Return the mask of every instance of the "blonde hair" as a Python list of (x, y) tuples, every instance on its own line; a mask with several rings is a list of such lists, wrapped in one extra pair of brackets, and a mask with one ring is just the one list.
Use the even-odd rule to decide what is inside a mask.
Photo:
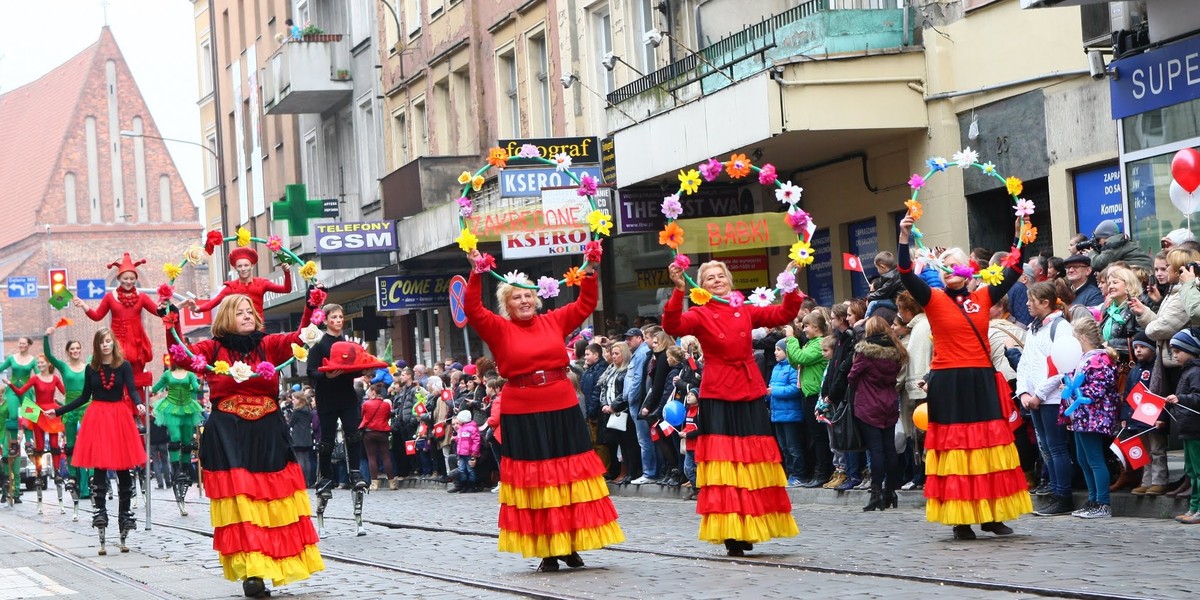
[(830, 327), (825, 315), (820, 310), (814, 310), (805, 316), (802, 320), (803, 324), (815, 326), (820, 331), (822, 336), (826, 336), (830, 335)]
[(651, 336), (652, 336), (656, 344), (659, 348), (659, 352), (674, 346), (675, 340), (660, 327), (658, 327)]
[(732, 274), (727, 265), (722, 261), (712, 260), (701, 264), (698, 268), (697, 273), (697, 282), (700, 287), (703, 287), (704, 274), (708, 270), (714, 268), (719, 268), (723, 270), (729, 283), (731, 290), (733, 287), (733, 279)]
[(1143, 290), (1142, 282), (1138, 276), (1131, 269), (1123, 267), (1114, 267), (1108, 270), (1107, 278), (1120, 280), (1125, 284), (1127, 300), (1140, 296)]
[(615, 354), (620, 354), (622, 359), (618, 370), (622, 371), (628, 369), (631, 353), (628, 344), (625, 342), (614, 342), (609, 349), (610, 357)]
[(685, 353), (682, 348), (675, 346), (671, 346), (666, 349), (666, 356), (669, 361), (673, 359), (677, 365), (686, 361)]
[(1072, 324), (1074, 336), (1082, 342), (1085, 342), (1093, 348), (1098, 349), (1104, 349), (1110, 358), (1115, 364), (1119, 356), (1117, 352), (1112, 348), (1106, 346), (1101, 332), (1100, 325), (1093, 319), (1076, 319)]
[(536, 310), (541, 310), (543, 306), (542, 298), (532, 291), (509, 283), (501, 283), (496, 290), (496, 296), (498, 303), (497, 313), (502, 317), (506, 319), (511, 320), (508, 310), (507, 304), (512, 295), (518, 290), (525, 290), (529, 291), (533, 294)]
[(685, 352), (689, 352), (696, 358), (700, 358), (702, 355), (702, 349), (699, 340), (693, 335), (686, 335), (679, 338), (680, 346)]
[(224, 299), (218, 307), (211, 328), (212, 337), (220, 337), (225, 335), (237, 333), (236, 314), (238, 307), (243, 300), (250, 305), (256, 330), (260, 330), (263, 326), (262, 318), (255, 309), (248, 295), (240, 294), (231, 294)]

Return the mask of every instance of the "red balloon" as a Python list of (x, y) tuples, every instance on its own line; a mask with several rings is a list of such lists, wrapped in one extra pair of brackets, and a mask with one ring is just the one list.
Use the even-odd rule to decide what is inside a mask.
[(1186, 191), (1190, 193), (1195, 191), (1200, 185), (1200, 152), (1192, 148), (1186, 148), (1177, 152), (1173, 158), (1171, 165), (1171, 170), (1174, 180)]

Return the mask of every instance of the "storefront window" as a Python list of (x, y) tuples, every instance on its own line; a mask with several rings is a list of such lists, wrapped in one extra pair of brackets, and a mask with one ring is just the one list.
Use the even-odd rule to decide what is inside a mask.
[(1145, 112), (1122, 119), (1122, 125), (1124, 137), (1125, 152), (1129, 153), (1200, 136), (1200, 99)]
[(636, 325), (639, 316), (661, 318), (662, 308), (670, 295), (673, 285), (668, 279), (666, 266), (672, 261), (669, 249), (658, 244), (657, 234), (641, 234), (616, 237), (613, 241), (615, 247), (614, 296), (609, 301), (606, 312), (610, 318), (620, 316), (627, 327)]
[(1193, 214), (1191, 219), (1172, 204), (1169, 193), (1172, 178), (1170, 166), (1175, 152), (1169, 152), (1146, 159), (1128, 162), (1125, 166), (1129, 203), (1131, 211), (1131, 235), (1142, 248), (1153, 253), (1159, 248), (1161, 238), (1174, 229), (1189, 227), (1200, 238), (1200, 214)]

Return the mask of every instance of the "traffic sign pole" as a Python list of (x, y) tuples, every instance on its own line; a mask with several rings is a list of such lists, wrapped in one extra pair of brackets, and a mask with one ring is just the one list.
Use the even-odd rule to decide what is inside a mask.
[(466, 279), (460, 275), (456, 275), (449, 281), (449, 295), (452, 318), (456, 326), (462, 329), (464, 340), (464, 348), (469, 362), (471, 355), (469, 338), (466, 326), (467, 321), (465, 313), (465, 305), (464, 300), (466, 291), (467, 283)]

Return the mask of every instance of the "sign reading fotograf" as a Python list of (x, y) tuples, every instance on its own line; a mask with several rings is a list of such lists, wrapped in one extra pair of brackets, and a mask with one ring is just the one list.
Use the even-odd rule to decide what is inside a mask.
[(316, 224), (316, 242), (318, 254), (348, 254), (388, 252), (396, 248), (395, 221), (384, 221), (382, 222), (365, 222), (322, 224)]
[(532, 166), (545, 166), (540, 161), (519, 157), (518, 154), (523, 146), (527, 144), (535, 146), (538, 150), (541, 157), (552, 161), (557, 154), (565, 154), (571, 158), (573, 165), (590, 164), (600, 164), (600, 153), (596, 137), (569, 137), (562, 138), (500, 139), (497, 144), (508, 153), (507, 167)]
[(1113, 61), (1108, 68), (1118, 75), (1110, 79), (1110, 90), (1112, 118), (1118, 119), (1200, 98), (1200, 37), (1191, 37), (1147, 52)]
[[(620, 190), (620, 209), (617, 217), (619, 234), (658, 232), (665, 226), (665, 218), (661, 212), (661, 206), (665, 195), (661, 189), (655, 188), (629, 188)], [(680, 200), (684, 211), (680, 218), (689, 219), (731, 216), (753, 212), (753, 204), (748, 194), (745, 199), (739, 198), (737, 186), (724, 186), (716, 184), (705, 184), (695, 194), (682, 196)]]
[(381, 311), (444, 307), (450, 304), (449, 293), (452, 276), (376, 276), (376, 290), (377, 310)]

